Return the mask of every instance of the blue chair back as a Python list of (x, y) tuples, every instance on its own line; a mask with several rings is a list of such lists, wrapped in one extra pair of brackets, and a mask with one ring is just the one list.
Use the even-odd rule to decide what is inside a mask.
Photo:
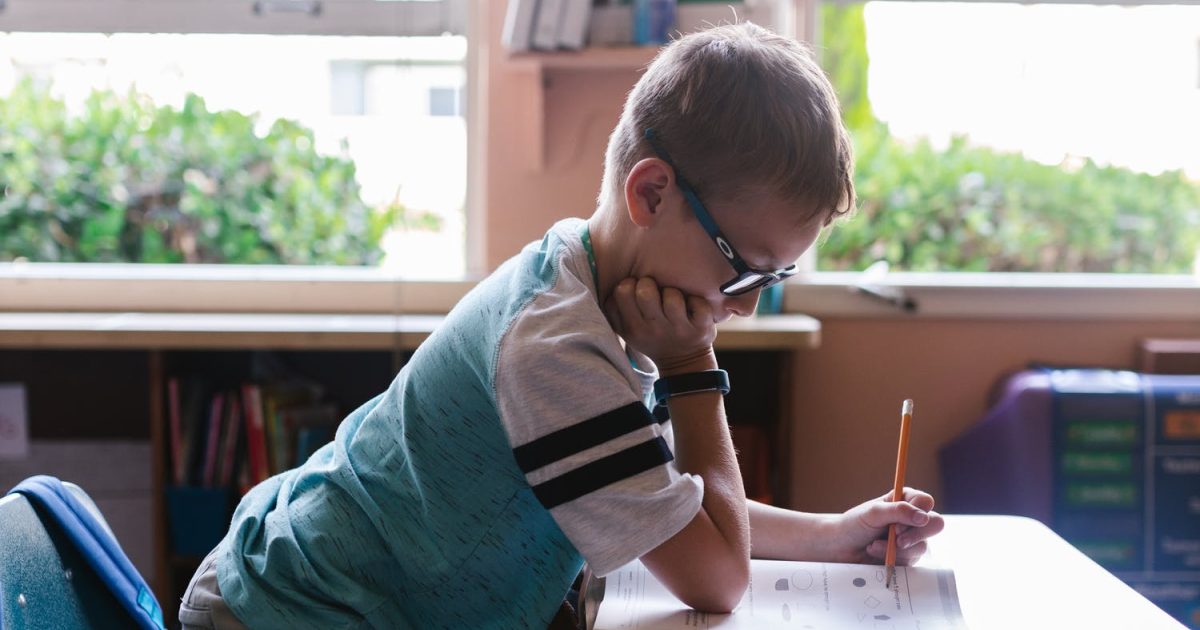
[(164, 628), (161, 611), (145, 583), (121, 550), (94, 502), (77, 486), (50, 477), (40, 476), (28, 479), (0, 500), (0, 630), (135, 628)]

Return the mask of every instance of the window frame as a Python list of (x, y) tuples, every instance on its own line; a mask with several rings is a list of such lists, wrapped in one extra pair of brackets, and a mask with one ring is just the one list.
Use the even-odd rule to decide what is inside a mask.
[(47, 32), (221, 34), (384, 36), (435, 36), (447, 33), (462, 35), (467, 32), (468, 0), (77, 0), (0, 0), (0, 31), (21, 32)]
[[(454, 35), (470, 38), (482, 36), (480, 21), (472, 18), (471, 4), (478, 0), (0, 0), (0, 33), (110, 33), (204, 35), (221, 34), (371, 37), (430, 37)], [(466, 73), (465, 96), (459, 103), (469, 139), (478, 127), (476, 109), (481, 104), (476, 73), (480, 47), (468, 44), (463, 64)], [(470, 218), (478, 201), (471, 184), (479, 179), (479, 151), (468, 141), (465, 177), (468, 183), (464, 210)], [(468, 273), (478, 273), (482, 263), (481, 241), (470, 227), (467, 219), (465, 265)], [(2, 268), (13, 263), (0, 263)]]
[[(154, 265), (89, 263), (84, 266), (49, 263), (0, 263), (0, 310), (80, 310), (123, 311), (135, 308), (181, 311), (209, 309), (215, 298), (226, 310), (269, 313), (279, 308), (255, 297), (263, 292), (248, 284), (277, 282), (288, 291), (303, 286), (311, 287), (314, 304), (352, 304), (345, 292), (368, 291), (374, 301), (396, 299), (415, 311), (434, 312), (448, 310), (457, 295), (481, 276), (479, 230), (467, 230), (468, 280), (418, 283), (393, 274), (370, 269), (313, 267), (174, 265), (164, 269)], [(911, 314), (858, 290), (861, 273), (817, 271), (812, 250), (800, 261), (803, 274), (786, 283), (785, 311), (833, 317), (955, 317), (997, 319), (1195, 319), (1200, 310), (1200, 274), (1137, 275), (1133, 274), (892, 273), (881, 286), (896, 288), (918, 302), (918, 311)], [(128, 32), (426, 36), (448, 33), (479, 36), (481, 25), (469, 22), (470, 0), (399, 1), (357, 0), (320, 0), (321, 14), (315, 17), (303, 12), (271, 11), (255, 16), (253, 0), (0, 0), (0, 31), (49, 32)], [(816, 34), (818, 0), (779, 0), (776, 25), (785, 32), (811, 42)], [(180, 293), (171, 304), (142, 304), (135, 298), (166, 279), (204, 288), (206, 307)], [(470, 134), (479, 108), (475, 56), (480, 54), (477, 46), (468, 46), (467, 97), (463, 104)], [(475, 189), (482, 156), (475, 142), (468, 145), (468, 223), (479, 218)], [(1098, 1), (1103, 4), (1200, 4), (1200, 0), (1144, 3)], [(306, 4), (303, 0), (272, 0), (273, 5)], [(60, 291), (68, 284), (75, 285), (68, 301)]]

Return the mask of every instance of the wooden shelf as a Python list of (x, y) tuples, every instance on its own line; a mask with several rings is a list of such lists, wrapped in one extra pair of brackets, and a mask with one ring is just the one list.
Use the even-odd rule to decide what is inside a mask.
[[(0, 348), (81, 349), (302, 349), (313, 350), (352, 349), (413, 350), (444, 320), (440, 315), (166, 313), (91, 313), (11, 312), (0, 314)], [(720, 325), (716, 349), (737, 350), (788, 350), (814, 348), (819, 344), (820, 323), (812, 317), (795, 314), (734, 318)]]
[(659, 49), (655, 46), (620, 46), (587, 48), (577, 51), (527, 52), (510, 54), (508, 59), (512, 63), (542, 70), (564, 69), (573, 70), (637, 70), (646, 67), (653, 59)]
[(715, 347), (719, 350), (787, 350), (814, 349), (819, 346), (821, 325), (817, 319), (803, 314), (780, 314), (751, 317), (734, 317), (719, 325)]

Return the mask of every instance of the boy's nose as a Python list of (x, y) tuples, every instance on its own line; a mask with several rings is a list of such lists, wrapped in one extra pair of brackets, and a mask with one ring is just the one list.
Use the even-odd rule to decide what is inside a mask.
[(726, 297), (726, 306), (730, 312), (736, 315), (744, 317), (752, 315), (755, 311), (761, 289), (755, 289), (742, 295)]

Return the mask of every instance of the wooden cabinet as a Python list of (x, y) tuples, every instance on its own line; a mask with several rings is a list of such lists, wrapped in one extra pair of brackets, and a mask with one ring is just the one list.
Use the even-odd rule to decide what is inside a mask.
[[(0, 382), (22, 382), (27, 389), (32, 440), (106, 440), (149, 441), (150, 457), (145, 474), (150, 481), (149, 521), (154, 571), (148, 578), (170, 620), (200, 556), (173, 553), (168, 544), (168, 520), (165, 495), (168, 487), (167, 379), (201, 374), (233, 385), (249, 377), (252, 358), (265, 352), (297, 374), (320, 383), (341, 412), (347, 412), (384, 390), (415, 348), (436, 328), (442, 318), (434, 315), (0, 312)], [(746, 477), (755, 495), (785, 497), (789, 466), (779, 445), (788, 444), (790, 398), (787, 385), (793, 352), (815, 347), (819, 341), (820, 323), (804, 315), (778, 315), (732, 320), (721, 325), (716, 347), (722, 364), (735, 376), (726, 408), (731, 422), (744, 427), (742, 453), (757, 452)], [(87, 488), (89, 479), (69, 479)]]

